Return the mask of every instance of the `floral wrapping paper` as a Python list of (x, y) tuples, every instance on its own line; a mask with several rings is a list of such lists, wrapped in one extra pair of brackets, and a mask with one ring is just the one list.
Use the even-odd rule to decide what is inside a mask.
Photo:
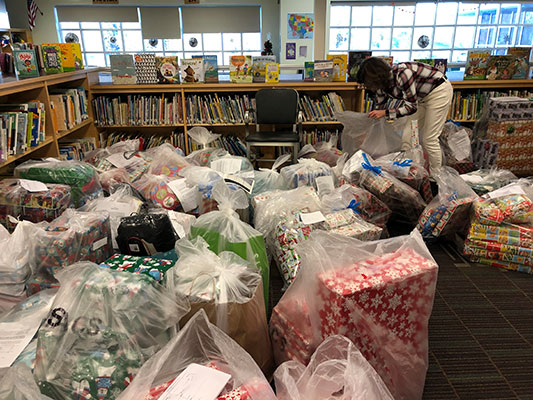
[(26, 292), (28, 297), (41, 291), (52, 288), (59, 288), (60, 286), (59, 282), (55, 278), (45, 271), (41, 271), (39, 274), (33, 275), (26, 285)]
[(437, 265), (432, 261), (421, 256), (411, 249), (401, 249), (395, 252), (369, 259), (344, 268), (327, 271), (319, 275), (318, 280), (319, 290), (318, 297), (322, 339), (337, 334), (345, 335), (354, 343), (379, 374), (396, 399), (413, 399), (422, 397), (427, 365), (428, 340), (427, 329), (432, 308), (437, 276)]
[(149, 257), (141, 257), (129, 255), (115, 254), (114, 255), (101, 264), (102, 267), (105, 267), (120, 271), (124, 271), (136, 274), (141, 274), (146, 275), (158, 282), (162, 281), (167, 271), (174, 266), (175, 261), (161, 259), (157, 259)]
[(512, 263), (514, 262), (496, 260), (484, 258), (485, 257), (470, 256), (471, 262), (478, 262), (483, 264), (505, 269), (529, 274), (533, 274), (533, 267), (520, 264)]
[(477, 222), (473, 222), (470, 227), (467, 238), (469, 239), (493, 242), (517, 246), (527, 248), (533, 248), (533, 226), (521, 225), (515, 225), (503, 224), (499, 226), (488, 225), (484, 225)]
[(36, 223), (43, 221), (50, 222), (61, 215), (66, 208), (70, 205), (71, 199), (71, 189), (69, 185), (53, 184), (46, 184), (48, 190), (41, 192), (29, 192), (12, 179), (0, 180), (0, 221), (8, 230), (12, 232), (16, 225), (10, 222), (8, 217), (9, 215), (21, 220), (27, 220)]

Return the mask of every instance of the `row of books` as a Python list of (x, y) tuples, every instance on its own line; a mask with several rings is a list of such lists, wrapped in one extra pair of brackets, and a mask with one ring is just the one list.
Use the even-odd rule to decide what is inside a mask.
[[(229, 154), (246, 157), (246, 146), (243, 140), (237, 136), (229, 135), (222, 135), (214, 141), (209, 144), (209, 147), (221, 148), (226, 150)], [(188, 154), (194, 151), (198, 150), (202, 148), (202, 146), (198, 145), (189, 137), (188, 140), (188, 145), (185, 144), (184, 136), (184, 132), (178, 133), (178, 142), (177, 147), (181, 148)]]
[(157, 125), (171, 125), (183, 123), (183, 114), (182, 99), (180, 94), (174, 94), (173, 97), (136, 95), (130, 95), (125, 98), (115, 97), (99, 96), (93, 99), (93, 106), (95, 114), (96, 123), (100, 126), (129, 125), (134, 126)]
[(60, 89), (55, 89), (50, 91), (50, 97), (51, 115), (53, 127), (56, 132), (64, 131), (73, 128), (89, 118), (88, 111), (88, 104), (87, 93), (83, 87), (76, 87), (78, 88)]
[(179, 133), (173, 133), (169, 136), (158, 135), (154, 135), (146, 136), (139, 133), (125, 132), (115, 132), (109, 133), (106, 137), (104, 132), (100, 132), (100, 142), (102, 147), (108, 147), (112, 145), (121, 141), (134, 139), (138, 139), (140, 142), (139, 150), (143, 151), (151, 148), (156, 147), (164, 143), (170, 143), (177, 147), (178, 137)]
[(465, 69), (464, 80), (498, 80), (521, 79), (527, 79), (529, 75), (529, 64), (531, 47), (512, 47), (507, 49), (507, 55), (491, 55), (491, 51), (473, 50), (468, 51), (466, 66)]
[[(339, 138), (339, 130), (334, 131), (330, 130), (314, 129), (316, 130), (305, 130), (301, 133), (300, 138), (300, 148), (307, 144), (314, 145), (320, 142), (327, 142), (333, 137)], [(340, 142), (341, 141), (337, 140), (337, 145), (340, 146)]]
[(83, 62), (80, 43), (44, 43), (40, 45), (35, 45), (31, 43), (23, 43), (21, 44), (16, 44), (13, 49), (13, 54), (16, 72), (18, 78), (22, 79), (40, 76), (42, 71), (47, 74), (53, 74), (78, 70), (83, 69)]
[(479, 90), (474, 93), (455, 91), (449, 113), (447, 118), (459, 121), (470, 121), (479, 119), (482, 113), (483, 107), (489, 99), (494, 97), (513, 96), (527, 98), (533, 98), (533, 92), (530, 92), (522, 90), (510, 90), (505, 92), (493, 91), (483, 91)]
[(212, 95), (197, 95), (187, 96), (186, 99), (187, 124), (217, 124), (240, 123), (244, 123), (245, 112), (250, 111), (251, 122), (255, 120), (254, 115), (252, 111), (255, 110), (255, 99), (246, 94), (242, 95), (237, 95), (219, 96), (216, 92)]
[[(376, 103), (375, 99), (372, 94), (368, 93), (365, 93), (363, 112), (367, 113), (371, 111), (376, 107)], [(388, 98), (386, 105), (382, 108), (385, 109), (394, 109), (399, 107), (402, 106), (403, 101), (398, 99)]]
[(304, 121), (306, 122), (315, 121), (332, 121), (336, 120), (335, 115), (336, 112), (341, 112), (345, 111), (345, 107), (344, 102), (341, 96), (334, 92), (331, 92), (326, 95), (322, 95), (319, 99), (311, 99), (308, 95), (304, 95), (299, 98), (299, 107), (302, 112)]
[(73, 141), (65, 142), (61, 142), (59, 145), (59, 159), (64, 160), (74, 160), (81, 161), (84, 159), (84, 155), (91, 151), (95, 150), (97, 148), (96, 143), (96, 139), (91, 137), (92, 138), (85, 138), (77, 139)]
[(10, 155), (22, 154), (30, 148), (38, 145), (45, 140), (45, 124), (46, 116), (44, 103), (36, 101), (19, 104), (0, 104), (0, 162), (6, 161)]

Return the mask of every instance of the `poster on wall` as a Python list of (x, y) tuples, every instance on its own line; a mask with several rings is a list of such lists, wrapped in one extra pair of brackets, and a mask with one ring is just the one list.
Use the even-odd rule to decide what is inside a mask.
[(313, 39), (314, 25), (314, 13), (302, 13), (298, 14), (292, 13), (288, 13), (287, 18), (287, 40), (296, 39)]
[(286, 43), (286, 59), (289, 60), (295, 60), (296, 58), (296, 43), (292, 42), (293, 43)]

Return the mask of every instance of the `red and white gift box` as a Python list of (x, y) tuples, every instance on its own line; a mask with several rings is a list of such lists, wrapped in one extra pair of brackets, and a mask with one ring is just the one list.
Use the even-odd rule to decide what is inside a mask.
[(349, 337), (380, 375), (396, 399), (421, 399), (423, 390), (427, 366), (428, 339), (427, 330), (434, 297), (438, 268), (434, 261), (424, 258), (412, 249), (401, 249), (392, 253), (369, 259), (343, 268), (322, 272), (318, 278), (318, 306), (322, 338), (338, 334)]

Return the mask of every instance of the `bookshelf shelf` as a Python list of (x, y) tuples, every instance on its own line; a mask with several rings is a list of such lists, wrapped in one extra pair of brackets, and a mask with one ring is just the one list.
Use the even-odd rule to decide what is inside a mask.
[(531, 80), (476, 80), (450, 81), (454, 89), (454, 90), (473, 89), (520, 89), (533, 88), (533, 79)]
[(184, 127), (184, 126), (183, 122), (179, 124), (164, 124), (132, 125), (96, 125), (98, 128), (105, 129), (113, 129), (132, 128), (130, 129), (139, 128), (167, 128)]
[(51, 138), (47, 138), (44, 142), (39, 144), (39, 145), (29, 148), (26, 152), (20, 154), (9, 156), (7, 160), (5, 161), (0, 163), (0, 168), (2, 168), (12, 163), (17, 160), (27, 156), (40, 149), (53, 143), (55, 139)]
[(68, 130), (64, 131), (59, 131), (57, 134), (57, 138), (63, 138), (71, 134), (72, 133), (77, 131), (82, 128), (90, 125), (94, 123), (94, 119), (90, 118)]

